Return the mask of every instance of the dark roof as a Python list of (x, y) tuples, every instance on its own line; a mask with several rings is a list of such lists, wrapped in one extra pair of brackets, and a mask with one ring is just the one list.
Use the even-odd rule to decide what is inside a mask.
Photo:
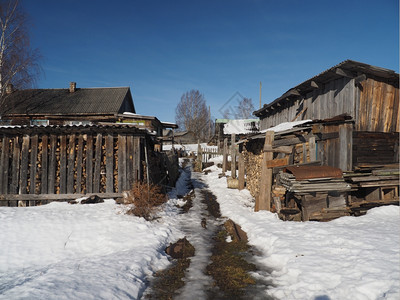
[[(3, 99), (1, 107), (1, 115), (66, 115), (85, 115), (108, 114), (106, 115), (121, 113), (128, 107), (131, 112), (135, 111), (129, 87), (119, 87), (117, 88), (79, 88), (74, 92), (70, 93), (69, 89), (32, 89), (15, 91)], [(126, 106), (123, 100), (132, 102)]]
[(351, 60), (345, 60), (337, 65), (317, 75), (290, 89), (281, 96), (270, 103), (265, 105), (261, 108), (253, 113), (255, 115), (259, 117), (264, 114), (265, 110), (288, 98), (293, 97), (295, 98), (303, 94), (304, 95), (312, 91), (320, 84), (324, 84), (333, 80), (343, 77), (357, 78), (358, 77), (363, 80), (362, 76), (367, 75), (376, 78), (380, 78), (397, 87), (399, 86), (399, 74), (392, 70), (374, 66)]

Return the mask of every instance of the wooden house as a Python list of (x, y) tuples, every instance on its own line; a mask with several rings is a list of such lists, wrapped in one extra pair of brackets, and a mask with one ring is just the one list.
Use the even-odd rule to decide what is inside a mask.
[[(245, 155), (247, 178), (247, 185), (254, 196), (268, 199), (264, 209), (270, 209), (272, 204), (278, 209), (282, 204), (282, 212), (299, 209), (303, 220), (318, 219), (325, 220), (342, 215), (363, 211), (364, 207), (371, 207), (378, 205), (398, 203), (399, 195), (399, 172), (398, 168), (399, 156), (399, 75), (393, 71), (353, 61), (347, 60), (292, 88), (269, 104), (254, 112), (260, 119), (262, 131), (287, 122), (304, 120), (308, 121), (289, 130), (277, 132), (267, 142), (266, 133), (249, 136), (243, 141), (242, 151)], [(274, 195), (281, 198), (282, 202), (272, 203), (271, 199)], [(312, 173), (309, 178), (303, 179), (298, 173)], [(265, 179), (261, 174), (271, 174), (270, 179)], [(310, 164), (316, 168), (307, 169)]]
[(179, 144), (195, 144), (199, 141), (198, 140), (194, 132), (190, 131), (183, 131), (181, 132), (174, 132), (174, 143)]
[(69, 89), (40, 89), (14, 90), (10, 87), (7, 91), (7, 94), (1, 99), (0, 108), (1, 123), (4, 125), (83, 125), (96, 124), (99, 122), (117, 122), (124, 112), (136, 113), (131, 93), (129, 87), (103, 88), (77, 88), (75, 83), (71, 81)]
[(160, 149), (159, 137), (164, 127), (174, 127), (174, 124), (161, 122), (155, 117), (136, 115), (134, 106), (129, 88), (89, 88), (77, 89), (75, 84), (71, 83), (70, 89), (44, 89), (13, 91), (9, 88), (0, 105), (1, 124), (0, 129), (0, 205), (33, 205), (55, 201), (73, 199), (92, 194), (110, 198), (121, 197), (124, 191), (130, 190), (134, 182), (141, 181), (164, 185), (174, 185), (177, 178), (177, 159), (174, 154), (168, 155), (153, 150)]

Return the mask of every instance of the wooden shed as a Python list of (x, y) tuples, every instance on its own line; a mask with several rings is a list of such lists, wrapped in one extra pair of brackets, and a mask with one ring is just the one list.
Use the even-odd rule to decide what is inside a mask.
[(394, 71), (350, 60), (347, 60), (290, 89), (280, 97), (253, 113), (260, 118), (261, 130), (286, 122), (307, 119), (325, 119), (344, 114), (351, 116), (355, 123), (354, 131), (381, 132), (400, 132), (399, 117), (399, 74)]
[[(290, 89), (280, 97), (253, 113), (260, 118), (261, 130), (265, 130), (283, 123), (304, 120), (308, 121), (292, 129), (273, 134), (269, 143), (263, 135), (248, 137), (243, 148), (247, 163), (247, 184), (254, 196), (261, 202), (268, 199), (263, 209), (270, 209), (273, 203), (277, 209), (282, 204), (282, 212), (300, 208), (302, 220), (318, 219), (326, 220), (342, 215), (363, 212), (372, 206), (398, 203), (399, 197), (399, 102), (399, 75), (393, 71), (353, 61), (347, 60)], [(292, 166), (305, 166), (310, 164), (317, 166), (312, 172), (316, 173), (313, 178), (305, 180), (297, 180), (295, 174), (284, 172)], [(323, 170), (327, 167), (336, 168), (343, 173), (341, 178), (332, 179), (320, 175), (318, 170)], [(272, 203), (271, 197), (280, 198), (283, 202)], [(262, 174), (272, 174), (268, 179), (264, 179)]]

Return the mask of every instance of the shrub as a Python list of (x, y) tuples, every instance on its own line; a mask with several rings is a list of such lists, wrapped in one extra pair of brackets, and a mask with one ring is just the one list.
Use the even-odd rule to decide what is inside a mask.
[(152, 184), (148, 184), (143, 182), (136, 182), (130, 192), (127, 199), (124, 202), (127, 204), (134, 204), (134, 207), (128, 210), (127, 214), (133, 214), (136, 216), (142, 217), (148, 220), (153, 219), (154, 214), (160, 205), (166, 202), (167, 198), (166, 194), (163, 193), (160, 186)]

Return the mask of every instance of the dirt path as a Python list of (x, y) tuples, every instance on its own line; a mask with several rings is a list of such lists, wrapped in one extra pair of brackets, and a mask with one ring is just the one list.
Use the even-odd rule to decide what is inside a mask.
[(264, 292), (268, 284), (263, 278), (266, 271), (260, 271), (253, 262), (253, 250), (247, 245), (247, 241), (243, 240), (238, 241), (234, 236), (229, 234), (229, 230), (223, 224), (228, 220), (221, 216), (218, 203), (216, 198), (203, 182), (201, 173), (192, 173), (190, 165), (183, 170), (190, 180), (193, 190), (190, 197), (186, 196), (187, 204), (177, 221), (187, 240), (195, 249), (194, 257), (178, 259), (170, 269), (160, 272), (150, 285), (144, 299), (172, 299), (183, 300), (188, 299), (192, 300), (197, 299), (269, 299)]

